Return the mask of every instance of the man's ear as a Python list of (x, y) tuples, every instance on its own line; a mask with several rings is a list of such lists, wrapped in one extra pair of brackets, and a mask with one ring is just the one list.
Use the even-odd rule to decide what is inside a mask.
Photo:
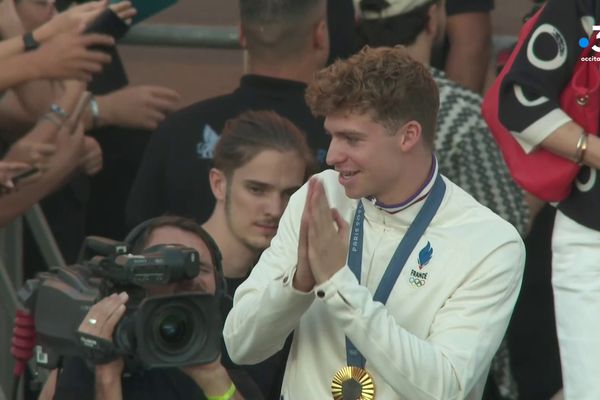
[(436, 38), (439, 33), (438, 31), (440, 27), (440, 23), (439, 18), (440, 20), (439, 8), (441, 7), (441, 3), (436, 2), (429, 7), (428, 12), (428, 20), (425, 28), (427, 32), (431, 37)]
[(326, 19), (321, 19), (316, 25), (314, 29), (313, 40), (313, 48), (324, 51), (329, 51), (329, 33)]
[(240, 46), (242, 49), (246, 49), (247, 45), (245, 30), (244, 26), (240, 23), (239, 25), (238, 23), (238, 28), (239, 42)]
[(408, 152), (412, 150), (417, 144), (422, 142), (422, 128), (419, 122), (412, 120), (401, 126), (396, 134), (398, 138), (398, 144), (400, 148), (403, 152)]
[(209, 180), (212, 192), (214, 196), (217, 201), (224, 201), (226, 196), (227, 186), (227, 178), (223, 171), (216, 168), (211, 168), (209, 172)]

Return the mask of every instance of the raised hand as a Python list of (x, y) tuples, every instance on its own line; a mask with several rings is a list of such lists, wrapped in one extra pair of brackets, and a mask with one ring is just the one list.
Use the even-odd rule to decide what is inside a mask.
[(135, 9), (130, 1), (120, 1), (120, 2), (109, 5), (109, 8), (122, 20), (128, 24), (132, 23), (131, 22), (131, 18), (137, 14), (137, 10)]
[(308, 210), (309, 206), (309, 201), (314, 190), (315, 179), (311, 179), (308, 183), (308, 191), (304, 209), (302, 215), (299, 235), (298, 254), (298, 259), (296, 271), (293, 281), (293, 286), (298, 290), (306, 292), (311, 291), (316, 283), (310, 265), (308, 254), (308, 228), (310, 215)]
[(100, 125), (112, 125), (153, 130), (157, 128), (160, 122), (164, 120), (167, 115), (177, 109), (180, 98), (178, 93), (170, 89), (164, 87), (143, 85), (127, 87), (103, 96), (97, 98), (99, 109)]
[(31, 53), (31, 57), (34, 57), (34, 66), (38, 69), (37, 77), (44, 79), (75, 79), (87, 81), (91, 81), (93, 74), (101, 72), (103, 65), (111, 62), (111, 57), (107, 53), (97, 50), (91, 50), (90, 47), (97, 46), (109, 47), (114, 45), (114, 39), (108, 35), (92, 34), (81, 35), (70, 33), (67, 33), (58, 35), (42, 45), (36, 50)]
[(314, 277), (317, 283), (321, 283), (327, 280), (345, 265), (348, 251), (349, 227), (336, 209), (330, 209), (322, 183), (313, 177), (315, 181), (312, 193), (308, 200), (308, 255), (310, 267)]
[(34, 37), (40, 42), (44, 42), (59, 34), (66, 33), (80, 33), (107, 8), (108, 4), (107, 0), (93, 1), (78, 5), (73, 6), (55, 16), (49, 21), (34, 31)]

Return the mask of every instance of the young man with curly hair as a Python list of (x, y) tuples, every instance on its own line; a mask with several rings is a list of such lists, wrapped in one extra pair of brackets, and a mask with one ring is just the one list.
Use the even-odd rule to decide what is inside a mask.
[(517, 231), (438, 172), (438, 163), (432, 151), (439, 94), (428, 69), (408, 56), (403, 48), (381, 48), (364, 50), (319, 72), (307, 92), (307, 101), (314, 114), (325, 116), (325, 127), (332, 138), (326, 161), (335, 168), (318, 174), (292, 196), (280, 222), (276, 236), (234, 298), (234, 306), (225, 323), (224, 338), (232, 360), (242, 364), (258, 362), (280, 349), (289, 333), (295, 331), (282, 389), (282, 399), (373, 398), (380, 400), (405, 399), (479, 399), (491, 360), (504, 334), (519, 291), (525, 255), (524, 246)]

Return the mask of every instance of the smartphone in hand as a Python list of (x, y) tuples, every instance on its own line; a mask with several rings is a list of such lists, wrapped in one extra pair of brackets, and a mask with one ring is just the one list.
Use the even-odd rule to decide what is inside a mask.
[(24, 179), (34, 175), (39, 172), (38, 168), (34, 166), (18, 173), (15, 175), (11, 177), (11, 180), (14, 185), (17, 186), (19, 185), (20, 181)]
[(12, 186), (8, 186), (4, 183), (0, 183), (0, 196), (6, 194), (13, 192), (22, 182), (25, 179), (32, 176), (37, 174), (40, 170), (36, 167), (31, 167), (17, 173), (11, 177), (10, 181), (12, 184)]
[(128, 31), (129, 27), (125, 22), (118, 17), (116, 13), (109, 8), (107, 8), (94, 20), (89, 24), (85, 30), (85, 33), (96, 33), (110, 35), (116, 40), (121, 38)]

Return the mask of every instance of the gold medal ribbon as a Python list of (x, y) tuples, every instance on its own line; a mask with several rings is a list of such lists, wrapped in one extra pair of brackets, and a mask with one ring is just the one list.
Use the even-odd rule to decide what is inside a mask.
[(375, 385), (373, 379), (365, 369), (352, 366), (345, 366), (336, 372), (332, 380), (331, 387), (332, 396), (334, 400), (375, 400)]

